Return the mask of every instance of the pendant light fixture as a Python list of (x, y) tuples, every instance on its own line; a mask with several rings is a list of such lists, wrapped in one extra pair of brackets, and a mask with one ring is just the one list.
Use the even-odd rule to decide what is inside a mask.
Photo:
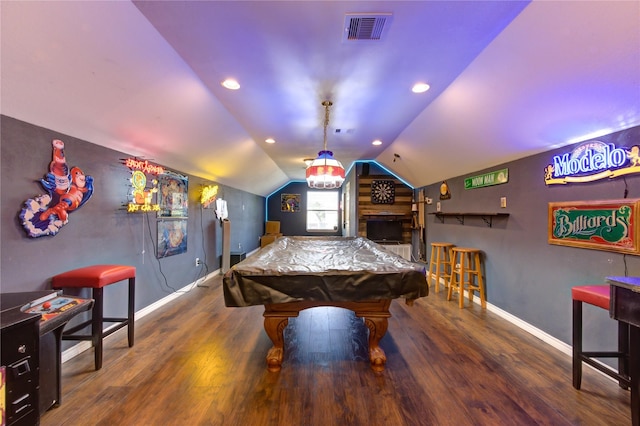
[(327, 150), (327, 130), (329, 123), (329, 110), (332, 105), (332, 101), (325, 101), (321, 103), (325, 109), (324, 130), (324, 141), (323, 150), (319, 152), (317, 157), (306, 170), (306, 179), (309, 187), (316, 189), (331, 189), (340, 188), (345, 178), (345, 171), (341, 163), (337, 160), (333, 158), (333, 153)]

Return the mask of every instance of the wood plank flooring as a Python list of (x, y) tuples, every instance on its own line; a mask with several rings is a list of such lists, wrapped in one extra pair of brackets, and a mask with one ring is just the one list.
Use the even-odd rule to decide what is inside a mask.
[(93, 350), (89, 350), (63, 364), (63, 404), (46, 412), (40, 422), (44, 425), (352, 425), (630, 425), (629, 394), (610, 379), (585, 366), (581, 392), (572, 388), (571, 358), (477, 305), (460, 310), (456, 301), (447, 302), (445, 292), (432, 293), (409, 307), (399, 300), (392, 301), (388, 332), (380, 343), (388, 358), (385, 372), (376, 375), (368, 366), (366, 326), (350, 312), (336, 308), (315, 308), (301, 312), (300, 317), (291, 319), (285, 333), (285, 359), (280, 373), (267, 372), (265, 358), (271, 343), (263, 329), (263, 307), (231, 308), (224, 307), (220, 275), (209, 280), (208, 287), (197, 287), (168, 305), (136, 322), (136, 346), (128, 349), (125, 328), (105, 340), (103, 367), (99, 372), (93, 370)]

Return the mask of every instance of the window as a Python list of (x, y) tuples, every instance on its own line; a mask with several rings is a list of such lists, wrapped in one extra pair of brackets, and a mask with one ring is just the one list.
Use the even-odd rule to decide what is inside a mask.
[(331, 231), (333, 232), (338, 230), (339, 207), (339, 191), (307, 191), (307, 231)]

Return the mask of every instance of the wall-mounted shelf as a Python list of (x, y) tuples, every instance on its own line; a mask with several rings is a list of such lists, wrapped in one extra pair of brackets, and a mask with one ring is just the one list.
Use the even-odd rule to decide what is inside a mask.
[(403, 217), (410, 218), (411, 214), (409, 213), (403, 213), (383, 212), (378, 212), (376, 213), (362, 213), (359, 215), (364, 216), (399, 216)]
[(459, 224), (464, 224), (464, 217), (481, 217), (487, 225), (488, 227), (492, 227), (493, 219), (496, 218), (505, 218), (509, 216), (509, 213), (494, 213), (460, 212), (436, 212), (428, 214), (435, 215), (444, 224), (444, 217), (454, 217), (461, 223)]

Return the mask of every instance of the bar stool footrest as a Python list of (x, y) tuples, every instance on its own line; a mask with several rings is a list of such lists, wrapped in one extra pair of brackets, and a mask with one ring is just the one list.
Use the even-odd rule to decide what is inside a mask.
[(625, 389), (629, 389), (630, 385), (630, 377), (619, 373), (615, 370), (603, 364), (599, 363), (595, 360), (588, 357), (608, 357), (619, 358), (625, 356), (625, 354), (620, 354), (619, 356), (613, 355), (600, 355), (603, 353), (599, 352), (590, 353), (588, 352), (583, 352), (580, 358), (581, 361), (595, 369), (618, 381), (620, 387)]
[(64, 330), (63, 335), (63, 337), (71, 335), (89, 326), (91, 326), (92, 322), (93, 321), (89, 320), (82, 323), (69, 328)]

